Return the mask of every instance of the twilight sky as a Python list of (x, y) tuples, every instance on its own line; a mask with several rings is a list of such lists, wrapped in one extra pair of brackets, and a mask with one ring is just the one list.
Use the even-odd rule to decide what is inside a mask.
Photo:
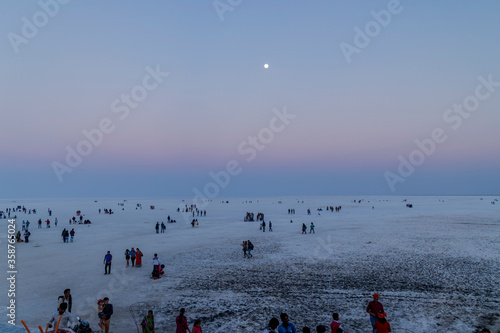
[(470, 1), (278, 1), (256, 0), (176, 1), (132, 1), (6, 0), (1, 3), (0, 142), (0, 198), (47, 197), (152, 196), (182, 196), (347, 195), (380, 194), (423, 195), (500, 194), (500, 43), (500, 1), (482, 1), (480, 6)]

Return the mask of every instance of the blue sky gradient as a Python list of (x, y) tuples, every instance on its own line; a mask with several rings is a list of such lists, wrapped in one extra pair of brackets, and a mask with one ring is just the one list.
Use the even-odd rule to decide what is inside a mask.
[[(224, 170), (229, 160), (238, 161), (242, 172), (232, 176), (228, 185), (220, 188), (220, 196), (266, 195), (449, 194), (498, 194), (500, 186), (499, 123), (500, 87), (495, 87), (490, 93), (455, 129), (443, 118), (447, 110), (474, 94), (481, 77), (500, 83), (499, 1), (475, 3), (464, 1), (399, 1), (399, 14), (392, 14), (389, 22), (348, 62), (340, 48), (341, 42), (355, 46), (356, 26), (364, 32), (366, 24), (375, 20), (371, 13), (388, 9), (395, 1), (346, 2), (192, 1), (137, 2), (133, 1), (70, 1), (66, 5), (53, 0), (39, 1), (9, 0), (2, 2), (0, 14), (1, 43), (0, 107), (2, 116), (0, 135), (0, 198), (87, 196), (192, 196), (194, 187), (200, 189), (213, 180), (208, 173)], [(85, 137), (82, 131), (95, 129), (103, 119), (109, 119), (114, 127), (79, 165), (57, 178), (53, 162), (64, 165), (68, 146), (74, 150)], [(148, 68), (170, 73), (122, 120), (111, 104), (142, 84)], [(284, 112), (295, 115), (250, 162), (237, 148), (269, 127), (277, 109)], [(435, 128), (441, 128), (447, 137), (407, 177), (398, 172), (401, 156), (406, 159), (418, 148), (414, 141), (428, 139)], [(41, 4), (57, 4), (59, 11), (26, 42), (13, 47), (12, 34), (23, 37), (24, 18), (33, 23), (34, 16), (43, 11)], [(229, 6), (221, 21), (213, 3)], [(400, 178), (390, 187), (387, 173)]]

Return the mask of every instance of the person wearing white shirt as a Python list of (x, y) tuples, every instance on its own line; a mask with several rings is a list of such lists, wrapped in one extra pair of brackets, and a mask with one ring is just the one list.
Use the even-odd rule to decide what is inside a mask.
[(72, 327), (76, 324), (74, 323), (74, 319), (71, 313), (67, 312), (66, 311), (67, 307), (67, 303), (61, 303), (58, 309), (58, 311), (53, 314), (47, 323), (46, 330), (46, 332), (48, 332), (48, 328), (51, 328), (55, 326), (59, 320), (59, 316), (61, 319), (59, 325), (62, 328)]

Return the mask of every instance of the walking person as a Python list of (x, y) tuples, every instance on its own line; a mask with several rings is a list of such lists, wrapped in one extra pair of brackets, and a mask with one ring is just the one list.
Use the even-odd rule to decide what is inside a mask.
[(262, 228), (263, 232), (265, 232), (266, 226), (266, 224), (264, 220), (262, 222)]
[(303, 222), (302, 227), (302, 234), (307, 234), (306, 229), (307, 231), (307, 227)]
[(254, 246), (249, 239), (247, 242), (247, 249), (248, 253), (247, 257), (250, 258), (254, 256), (251, 253), (251, 252), (254, 248)]
[(154, 333), (154, 320), (153, 311), (151, 310), (149, 310), (147, 316), (146, 315), (141, 323), (142, 331), (144, 333)]
[(244, 258), (248, 257), (247, 256), (248, 245), (246, 241), (243, 241), (242, 245), (241, 243), (240, 245), (242, 246), (244, 254)]
[(111, 269), (112, 255), (111, 256), (110, 251), (107, 251), (107, 253), (104, 257), (103, 264), (105, 264), (105, 275), (111, 273)]
[(70, 237), (71, 235), (70, 242), (73, 243), (75, 234), (74, 227), (70, 232)]
[(270, 220), (268, 226), (269, 224), (269, 232), (270, 232), (274, 231), (272, 229), (272, 223)]
[(104, 298), (103, 299), (103, 305), (104, 325), (104, 329), (105, 333), (109, 333), (110, 321), (110, 319), (113, 313), (113, 308), (112, 304), (109, 304), (109, 299), (110, 298), (106, 297)]
[(131, 248), (130, 252), (130, 256), (132, 265), (132, 267), (134, 267), (136, 258), (136, 250), (135, 252), (134, 248)]
[(124, 253), (126, 261), (126, 267), (129, 267), (130, 253), (128, 249), (126, 249), (125, 253)]
[(187, 323), (187, 319), (184, 315), (185, 313), (185, 309), (181, 307), (179, 316), (176, 317), (176, 326), (177, 324), (176, 332), (174, 333), (186, 333), (186, 331), (190, 333), (192, 332), (190, 331)]
[(315, 227), (313, 223), (314, 222), (311, 222), (310, 227), (310, 232), (308, 233), (315, 233), (314, 229)]
[(379, 302), (379, 294), (375, 293), (371, 296), (373, 296), (373, 301), (370, 301), (367, 307), (366, 312), (369, 313), (370, 317), (371, 327), (373, 327), (373, 333), (376, 333), (376, 329), (374, 326), (378, 319), (378, 314), (383, 313), (384, 313), (384, 309), (382, 303)]
[(164, 233), (166, 227), (163, 221), (161, 224), (161, 233)]
[(136, 262), (135, 267), (138, 268), (136, 267), (141, 267), (142, 265), (142, 259), (143, 253), (139, 250), (141, 249), (137, 248), (136, 253)]
[(159, 232), (160, 225), (158, 221), (155, 226), (156, 233), (158, 234)]

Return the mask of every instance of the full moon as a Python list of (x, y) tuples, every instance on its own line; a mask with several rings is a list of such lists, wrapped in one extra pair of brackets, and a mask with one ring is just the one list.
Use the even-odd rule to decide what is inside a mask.
[(264, 64), (264, 68), (266, 68), (266, 69), (270, 66), (267, 64), (268, 63)]

